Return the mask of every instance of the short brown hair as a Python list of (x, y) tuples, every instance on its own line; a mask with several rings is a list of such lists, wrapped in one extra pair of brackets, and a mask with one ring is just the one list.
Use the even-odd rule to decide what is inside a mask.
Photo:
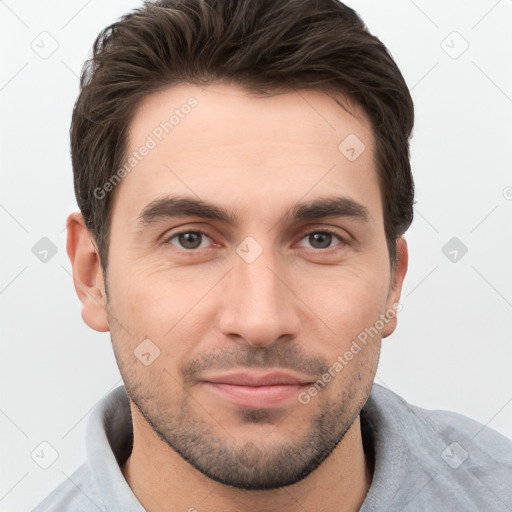
[(145, 96), (178, 83), (189, 83), (202, 86), (217, 81), (229, 81), (261, 94), (284, 89), (316, 89), (341, 92), (363, 108), (371, 122), (376, 142), (376, 163), (383, 201), (385, 231), (391, 263), (396, 260), (396, 241), (410, 226), (413, 216), (414, 189), (410, 166), (409, 143), (414, 121), (414, 106), (405, 80), (389, 52), (379, 39), (372, 35), (356, 12), (337, 0), (163, 0), (144, 4), (101, 31), (94, 44), (92, 57), (85, 64), (81, 74), (80, 93), (74, 107), (70, 132), (75, 194), (87, 227), (95, 238), (104, 272), (107, 267), (113, 191), (99, 199), (94, 191), (103, 186), (121, 165), (127, 150), (127, 132), (135, 110)]

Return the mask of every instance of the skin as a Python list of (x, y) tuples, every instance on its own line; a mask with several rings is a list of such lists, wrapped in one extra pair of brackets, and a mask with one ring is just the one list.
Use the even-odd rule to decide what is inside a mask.
[[(181, 510), (238, 511), (358, 510), (371, 483), (372, 469), (362, 441), (359, 412), (369, 396), (377, 366), (382, 339), (395, 331), (396, 318), (392, 319), (305, 405), (295, 398), (276, 408), (241, 407), (209, 390), (200, 379), (234, 369), (287, 370), (315, 382), (351, 346), (352, 340), (398, 303), (407, 267), (407, 247), (404, 238), (397, 240), (398, 260), (391, 268), (385, 236), (381, 194), (375, 163), (375, 144), (371, 126), (363, 110), (342, 97), (352, 116), (324, 92), (312, 90), (294, 91), (268, 97), (255, 97), (235, 85), (216, 83), (201, 89), (186, 83), (145, 97), (130, 125), (129, 153), (140, 147), (155, 127), (193, 96), (199, 103), (115, 188), (107, 275), (108, 297), (95, 243), (78, 212), (68, 216), (68, 249), (84, 321), (96, 331), (110, 331), (115, 354), (130, 399), (135, 447), (121, 470), (134, 493), (147, 511)], [(237, 225), (203, 218), (162, 218), (157, 224), (141, 227), (136, 220), (147, 203), (166, 194), (181, 194), (232, 210), (239, 216)], [(348, 197), (367, 208), (367, 221), (345, 216), (302, 221), (296, 225), (281, 218), (296, 202), (334, 196)], [(352, 162), (337, 149), (348, 134), (356, 134), (367, 149)], [(148, 367), (135, 357), (134, 350), (148, 337), (161, 353)], [(250, 264), (235, 251), (248, 235), (255, 239), (263, 252)], [(175, 233), (203, 231), (209, 236), (199, 238), (200, 248), (189, 249)], [(309, 233), (323, 233), (328, 228), (341, 237), (324, 238), (322, 246)]]

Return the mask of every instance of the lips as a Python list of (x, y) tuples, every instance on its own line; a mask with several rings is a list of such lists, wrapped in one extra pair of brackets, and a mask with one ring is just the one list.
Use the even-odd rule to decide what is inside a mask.
[(280, 372), (272, 372), (263, 374), (259, 374), (255, 372), (240, 372), (205, 378), (204, 381), (221, 384), (228, 384), (244, 386), (262, 386), (307, 384), (312, 381), (304, 379), (289, 373), (278, 371)]
[(235, 405), (250, 408), (267, 408), (281, 406), (297, 398), (298, 394), (311, 384), (311, 380), (285, 372), (279, 371), (263, 373), (245, 371), (208, 377), (204, 379), (202, 383), (205, 389), (224, 400), (228, 400)]

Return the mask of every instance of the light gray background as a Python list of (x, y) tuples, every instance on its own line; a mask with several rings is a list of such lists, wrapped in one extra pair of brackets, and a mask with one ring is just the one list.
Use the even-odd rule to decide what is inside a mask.
[[(428, 408), (456, 410), (512, 438), (512, 350), (510, 324), (512, 317), (512, 155), (511, 150), (512, 102), (512, 1), (355, 0), (346, 2), (360, 13), (372, 32), (390, 49), (411, 88), (416, 108), (416, 122), (412, 144), (412, 161), (417, 191), (416, 218), (408, 233), (410, 264), (402, 298), (403, 309), (396, 334), (384, 341), (377, 382), (391, 388), (412, 403)], [(1, 158), (0, 221), (2, 227), (0, 293), (2, 347), (0, 359), (1, 390), (0, 405), (1, 458), (0, 511), (28, 510), (71, 473), (85, 457), (84, 432), (87, 416), (96, 402), (121, 382), (107, 333), (96, 333), (83, 323), (65, 248), (65, 220), (68, 213), (77, 209), (73, 193), (68, 134), (71, 112), (78, 90), (78, 75), (98, 31), (138, 4), (134, 1), (71, 0), (66, 2), (0, 0), (0, 30), (3, 56), (0, 71)], [(42, 469), (30, 456), (43, 440), (51, 444), (60, 456), (48, 469)], [(44, 264), (31, 249), (44, 236), (55, 244), (58, 252)], [(453, 263), (441, 250), (454, 235), (469, 249)]]

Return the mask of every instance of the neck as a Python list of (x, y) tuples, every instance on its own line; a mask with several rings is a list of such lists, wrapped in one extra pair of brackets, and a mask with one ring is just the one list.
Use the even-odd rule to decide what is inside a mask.
[(163, 512), (169, 510), (169, 503), (176, 510), (196, 511), (221, 510), (228, 512), (236, 512), (240, 510), (289, 512), (327, 510), (337, 510), (343, 512), (358, 511), (371, 484), (372, 471), (364, 453), (359, 416), (332, 453), (308, 476), (295, 484), (274, 490), (250, 491), (235, 488), (212, 480), (194, 468), (156, 435), (135, 407), (131, 404), (134, 435), (134, 443), (131, 455), (121, 468), (124, 476), (135, 495), (147, 512)]

